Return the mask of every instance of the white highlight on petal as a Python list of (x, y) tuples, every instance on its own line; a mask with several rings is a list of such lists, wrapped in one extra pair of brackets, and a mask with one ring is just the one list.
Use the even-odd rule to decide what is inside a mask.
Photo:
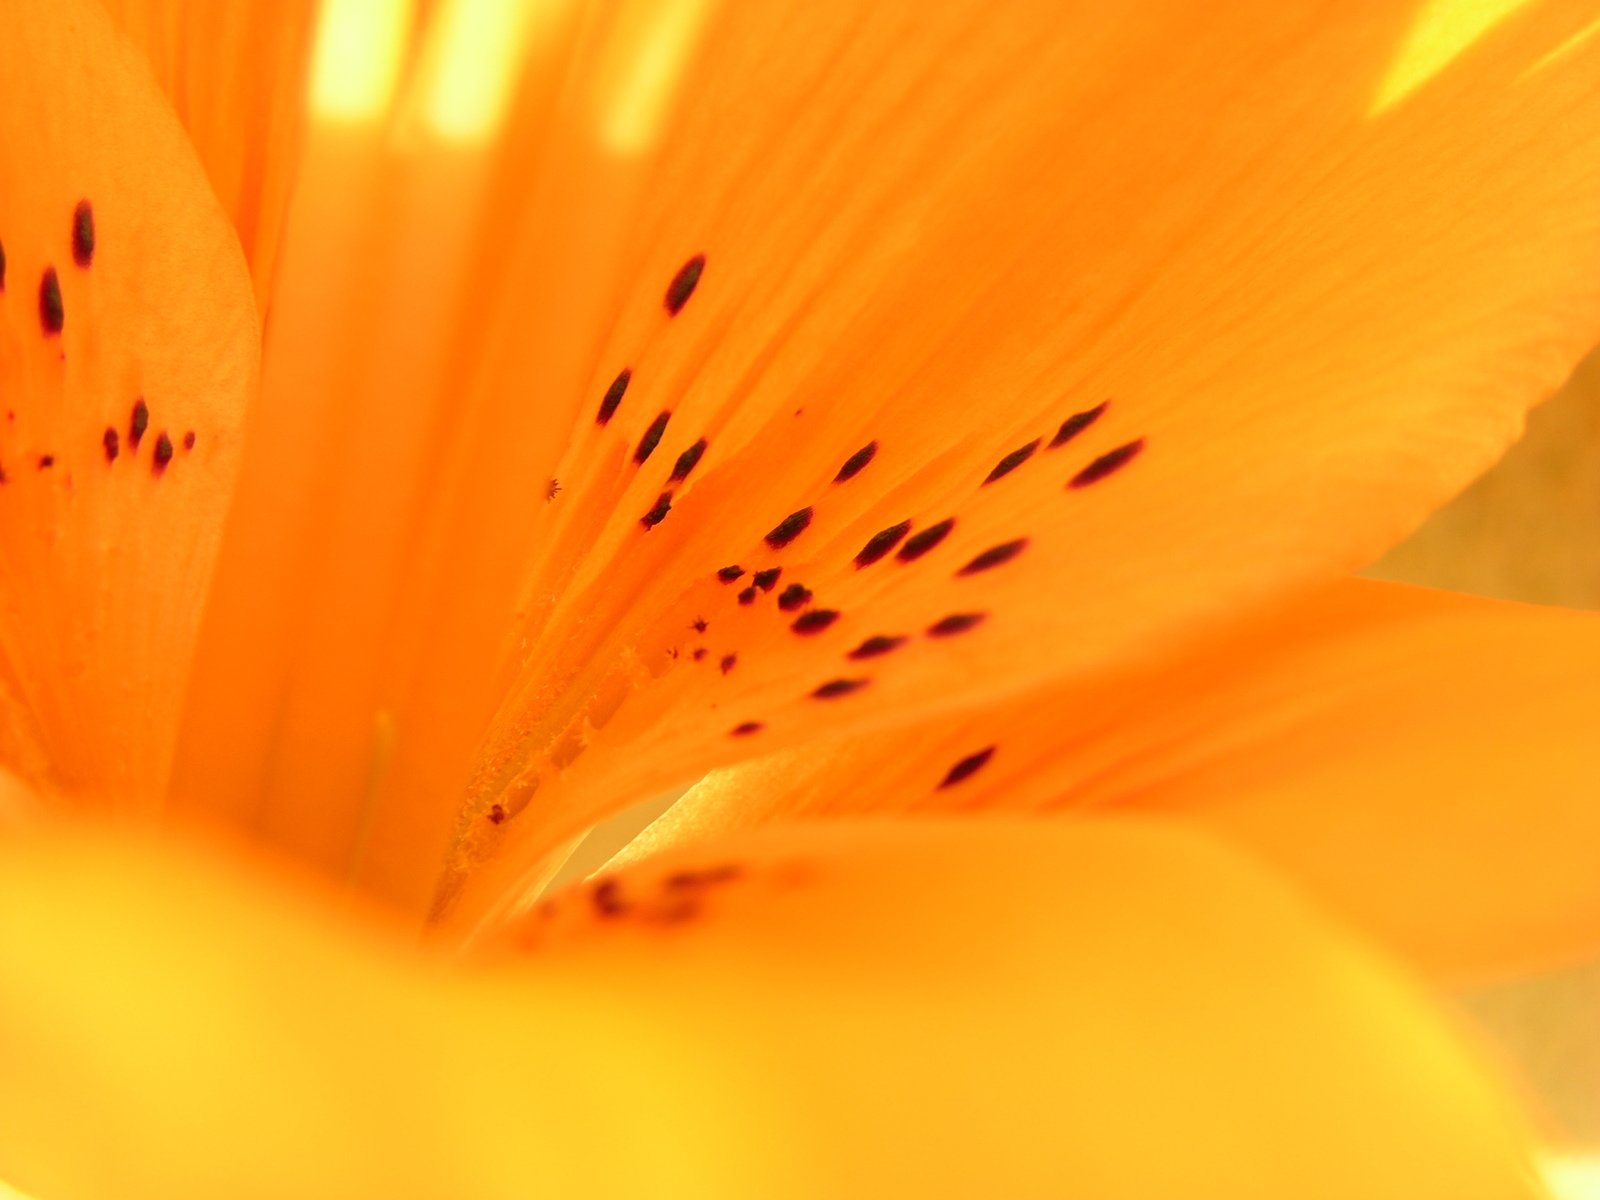
[(1401, 44), (1394, 60), (1378, 88), (1367, 115), (1375, 116), (1392, 107), (1419, 89), (1441, 72), (1497, 24), (1528, 4), (1532, 0), (1429, 0), (1420, 9), (1411, 29)]
[(393, 99), (407, 34), (413, 18), (411, 0), (326, 0), (317, 34), (310, 93), (312, 114), (319, 117), (350, 121), (370, 120), (386, 114)]
[(1523, 73), (1521, 78), (1525, 80), (1576, 53), (1597, 34), (1600, 34), (1600, 17), (1591, 22), (1544, 55)]
[(1600, 1155), (1549, 1155), (1540, 1160), (1541, 1173), (1555, 1200), (1600, 1200)]
[(437, 135), (453, 141), (474, 142), (488, 139), (498, 130), (515, 89), (532, 35), (565, 7), (567, 0), (449, 0), (437, 18), (434, 43), (430, 46), (421, 107), (424, 121)]
[(631, 156), (648, 148), (657, 137), (675, 87), (691, 55), (712, 6), (709, 0), (673, 0), (648, 4), (643, 10), (628, 15), (639, 19), (618, 21), (635, 34), (627, 44), (627, 58), (615, 75), (609, 78), (600, 116), (600, 134), (603, 145), (620, 156)]

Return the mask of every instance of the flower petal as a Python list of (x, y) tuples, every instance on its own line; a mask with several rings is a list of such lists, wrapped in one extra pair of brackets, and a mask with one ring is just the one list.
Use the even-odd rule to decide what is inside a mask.
[[(526, 616), (501, 645), (522, 647), (460, 820), (440, 907), (470, 921), (542, 853), (605, 813), (744, 753), (999, 697), (1139, 654), (1165, 632), (1366, 561), (1492, 460), (1519, 426), (1521, 410), (1556, 387), (1600, 327), (1600, 121), (1582, 97), (1600, 42), (1536, 70), (1536, 62), (1596, 11), (1543, 3), (1500, 26), (1401, 104), (1369, 116), (1370, 91), (1405, 29), (1406, 7), (1385, 3), (1325, 10), (1174, 4), (1139, 11), (975, 5), (942, 21), (857, 6), (772, 27), (754, 4), (716, 27), (665, 147), (639, 275), (590, 378), (573, 444), (549, 473), (565, 491), (547, 506), (545, 543), (523, 581)], [(706, 262), (684, 309), (667, 321), (661, 295), (693, 254)], [(603, 392), (626, 369), (624, 398), (602, 427), (594, 422)], [(983, 616), (958, 637), (928, 637), (944, 620)], [(671, 414), (658, 451), (638, 461), (660, 415)], [(676, 465), (703, 438), (709, 445), (682, 483)]]
[(791, 751), (712, 773), (623, 853), (627, 861), (669, 846), (781, 819), (879, 811), (1159, 812), (1184, 816), (1249, 846), (1314, 889), (1326, 901), (1432, 970), (1455, 973), (1519, 966), (1600, 946), (1600, 886), (1592, 865), (1600, 839), (1600, 759), (1592, 747), (1600, 705), (1600, 615), (1536, 608), (1368, 581), (1351, 581), (1203, 639), (1162, 662), (1096, 682), (1041, 691), (1021, 700), (881, 734)]
[[(684, 3), (625, 3), (601, 18), (545, 26), (499, 141), (429, 145), (348, 197), (330, 285), (281, 377), (299, 415), (262, 440), (243, 506), (272, 530), (240, 539), (192, 711), (186, 793), (248, 815), (286, 844), (407, 904), (426, 907), (445, 846), (449, 876), (432, 900), (468, 921), (534, 861), (609, 810), (752, 750), (1002, 696), (1135, 654), (1162, 633), (1367, 561), (1496, 456), (1531, 403), (1555, 387), (1600, 327), (1600, 113), (1588, 100), (1600, 42), (1566, 42), (1600, 11), (1594, 0), (1539, 0), (1502, 19), (1405, 96), (1374, 108), (1420, 6), (1368, 0), (1328, 8), (1151, 0), (1133, 6)], [(974, 611), (989, 618), (962, 638), (912, 641), (867, 662), (849, 654)], [(372, 275), (344, 269), (355, 243), (374, 245)], [(494, 184), (458, 203), (449, 191), (461, 177)], [(342, 286), (362, 302), (345, 312), (328, 299)]]
[(18, 0), (8, 8), (7, 34), (0, 49), (0, 262), (0, 594), (0, 761), (48, 791), (96, 793), (128, 803), (152, 802), (162, 793), (174, 741), (176, 719), (221, 519), (236, 472), (239, 420), (255, 385), (258, 328), (238, 244), (171, 112), (136, 57), (95, 4), (77, 0)]
[(101, 0), (123, 32), (145, 54), (161, 86), (192, 141), (214, 189), (235, 227), (252, 268), (258, 301), (265, 307), (298, 152), (316, 0), (230, 0), (222, 4), (199, 0)]
[(554, 916), (511, 931), (498, 956), (465, 972), (407, 961), (388, 939), (318, 908), (329, 901), (231, 861), (90, 834), (7, 849), (0, 872), (0, 1172), (48, 1196), (383, 1197), (577, 1195), (600, 1197), (1054, 1196), (1485, 1200), (1539, 1195), (1513, 1121), (1429, 1007), (1359, 946), (1247, 864), (1209, 842), (1160, 826), (949, 822), (822, 828), (722, 845), (560, 900)]

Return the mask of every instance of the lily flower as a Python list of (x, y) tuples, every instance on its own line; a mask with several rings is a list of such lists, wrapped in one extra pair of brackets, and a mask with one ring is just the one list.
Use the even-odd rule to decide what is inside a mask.
[[(112, 1197), (957, 1196), (1496, 1198), (1540, 1195), (1518, 1106), (1419, 982), (1479, 977), (1582, 954), (1600, 935), (1597, 619), (1351, 578), (1495, 460), (1600, 334), (1600, 5), (1591, 0), (1048, 3), (711, 0), (233, 0), (6, 0), (0, 67), (0, 1177), (47, 1200)], [(566, 847), (603, 818), (700, 780), (602, 876), (541, 896)]]

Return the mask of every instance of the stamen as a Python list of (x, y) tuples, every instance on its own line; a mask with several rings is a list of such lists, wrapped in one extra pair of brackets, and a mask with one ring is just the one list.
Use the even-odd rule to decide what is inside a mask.
[(803, 635), (810, 635), (823, 631), (833, 624), (840, 616), (839, 611), (826, 609), (816, 609), (803, 614), (791, 624), (792, 632)]
[(665, 306), (669, 316), (676, 316), (686, 304), (694, 292), (701, 277), (706, 261), (705, 254), (697, 254), (685, 263), (676, 274), (669, 285), (664, 298)]
[(984, 481), (982, 486), (987, 486), (1008, 474), (1024, 463), (1033, 455), (1040, 445), (1040, 438), (1033, 441), (1004, 456), (991, 471)]
[(662, 439), (671, 415), (670, 411), (664, 411), (658, 415), (646, 431), (636, 449), (634, 459), (640, 465), (647, 461)]
[(1011, 561), (1028, 545), (1028, 539), (1023, 538), (995, 546), (983, 552), (970, 561), (957, 572), (957, 576), (967, 576), (984, 571)]
[(621, 403), (631, 380), (631, 369), (624, 368), (618, 375), (605, 392), (596, 417), (597, 424), (603, 426), (608, 423)]
[(905, 520), (872, 536), (855, 557), (854, 564), (857, 569), (861, 569), (881, 559), (893, 550), (911, 529), (911, 520)]
[(938, 787), (940, 789), (949, 788), (969, 778), (989, 762), (995, 752), (996, 746), (991, 746), (963, 758), (952, 766)]
[(780, 549), (788, 545), (808, 527), (813, 517), (813, 508), (806, 507), (791, 514), (785, 518), (766, 535), (765, 540), (772, 549)]
[(42, 330), (47, 336), (59, 334), (64, 326), (64, 307), (56, 270), (52, 266), (46, 268), (42, 275), (39, 290), (39, 313)]
[(874, 458), (878, 449), (878, 443), (875, 439), (850, 456), (838, 471), (834, 479), (835, 484), (845, 482), (853, 478), (863, 470)]
[(88, 199), (81, 199), (74, 210), (72, 229), (73, 260), (79, 268), (86, 268), (91, 265), (95, 248), (95, 228), (92, 208)]
[(895, 650), (908, 640), (902, 636), (894, 636), (876, 635), (867, 639), (848, 653), (847, 657), (853, 660), (861, 660), (879, 656)]
[(902, 562), (910, 562), (929, 552), (945, 539), (954, 527), (954, 518), (949, 518), (919, 532), (908, 539), (898, 552), (897, 559)]
[(804, 606), (812, 599), (813, 594), (811, 590), (798, 583), (791, 583), (780, 595), (778, 601), (779, 608), (783, 611), (793, 611)]
[(1095, 483), (1118, 471), (1141, 452), (1146, 442), (1141, 438), (1112, 450), (1102, 455), (1073, 477), (1067, 486), (1074, 489), (1086, 487)]
[(678, 457), (669, 479), (669, 483), (676, 483), (685, 480), (698, 463), (707, 449), (708, 443), (705, 438), (701, 438)]

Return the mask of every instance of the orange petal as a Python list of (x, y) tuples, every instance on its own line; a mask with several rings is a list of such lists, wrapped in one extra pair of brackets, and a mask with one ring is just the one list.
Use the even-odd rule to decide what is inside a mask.
[(1012, 702), (907, 728), (782, 753), (712, 773), (624, 852), (623, 859), (780, 819), (869, 811), (1161, 812), (1193, 819), (1248, 845), (1315, 889), (1323, 899), (1430, 969), (1453, 973), (1517, 966), (1600, 947), (1600, 887), (1592, 864), (1600, 838), (1600, 760), (1592, 744), (1600, 712), (1600, 615), (1534, 608), (1380, 583), (1353, 580), (1204, 639), (1158, 663), (1096, 682), (1048, 689)]
[(1052, 1196), (1493, 1200), (1538, 1196), (1515, 1122), (1429, 1007), (1363, 949), (1247, 864), (1202, 839), (1152, 826), (927, 823), (822, 828), (725, 844), (565, 897), (552, 915), (512, 930), (490, 962), (466, 970), (410, 960), (385, 933), (332, 915), (327, 897), (261, 873), (253, 863), (79, 832), (6, 850), (0, 872), (0, 1173), (49, 1197), (518, 1197)]
[[(1600, 318), (1600, 112), (1587, 101), (1600, 41), (1558, 50), (1600, 10), (1593, 0), (1541, 0), (1502, 20), (1400, 101), (1373, 111), (1386, 71), (1410, 35), (1415, 6), (1368, 0), (1324, 10), (1163, 0), (1099, 10), (1073, 5), (751, 4), (684, 1), (544, 27), (498, 143), (424, 139), (346, 216), (377, 244), (358, 308), (326, 307), (281, 362), (302, 417), (265, 442), (245, 502), (277, 539), (244, 525), (189, 730), (185, 796), (227, 804), (321, 863), (420, 907), (451, 845), (441, 903), (470, 918), (546, 851), (611, 808), (749, 751), (729, 730), (758, 722), (769, 746), (1006, 695), (1132, 655), (1161, 633), (1366, 561), (1489, 462), (1586, 347)], [(854, 662), (850, 650), (976, 610), (990, 618), (971, 634)], [(282, 527), (284, 449), (315, 482)], [(464, 159), (493, 186), (460, 205), (441, 204)], [(862, 551), (905, 522), (903, 540), (870, 565)], [(777, 586), (736, 599), (758, 571), (780, 569)], [(474, 897), (454, 889), (495, 855)]]
[(147, 58), (160, 85), (188, 133), (216, 193), (232, 221), (251, 265), (258, 299), (265, 310), (283, 218), (296, 166), (316, 0), (229, 0), (224, 4), (191, 0), (101, 0), (117, 24)]
[(177, 122), (134, 54), (93, 2), (30, 0), (12, 5), (0, 58), (0, 238), (4, 262), (0, 309), (0, 737), (0, 761), (49, 790), (101, 794), (123, 803), (150, 803), (162, 793), (174, 741), (176, 719), (221, 519), (235, 475), (240, 415), (254, 388), (258, 334), (248, 277), (234, 237)]

